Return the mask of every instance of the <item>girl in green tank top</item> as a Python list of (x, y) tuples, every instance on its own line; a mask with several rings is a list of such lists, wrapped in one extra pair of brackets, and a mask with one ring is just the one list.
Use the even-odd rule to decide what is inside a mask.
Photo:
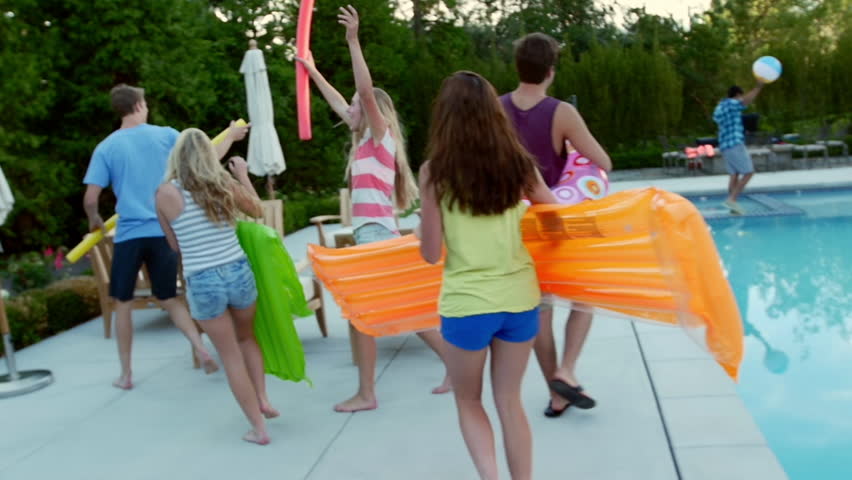
[(447, 343), (445, 358), (457, 404), (463, 436), (481, 479), (496, 479), (498, 473), (492, 428), (481, 401), (483, 371), (489, 348), (492, 355), (492, 383), (504, 435), (507, 454), (513, 479), (530, 479), (532, 475), (531, 433), (521, 401), (520, 386), (538, 326), (537, 306), (541, 298), (534, 265), (521, 239), (520, 221), (526, 209), (521, 200), (524, 193), (533, 203), (558, 203), (538, 172), (536, 161), (521, 145), (500, 104), (495, 90), (483, 77), (471, 72), (459, 72), (444, 80), (433, 109), (426, 163), (420, 168), (421, 223), (416, 232), (421, 240), (421, 253), (427, 262), (437, 263), (446, 250), (442, 288), (439, 305), (443, 335)]

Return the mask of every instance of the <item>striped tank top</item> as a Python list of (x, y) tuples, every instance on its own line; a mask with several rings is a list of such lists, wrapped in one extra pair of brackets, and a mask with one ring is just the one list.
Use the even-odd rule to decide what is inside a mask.
[(396, 172), (396, 144), (389, 127), (380, 143), (375, 142), (369, 129), (367, 129), (357, 149), (351, 169), (351, 180), (353, 217), (352, 219), (353, 229), (371, 223), (380, 224), (392, 232), (397, 233), (397, 226), (394, 218), (393, 197)]
[(172, 184), (181, 192), (184, 202), (184, 210), (171, 224), (177, 239), (182, 259), (184, 275), (188, 277), (195, 273), (211, 268), (223, 265), (246, 258), (237, 238), (234, 226), (229, 224), (215, 224), (211, 222), (204, 211), (193, 199), (191, 193), (182, 188), (179, 182), (173, 180)]

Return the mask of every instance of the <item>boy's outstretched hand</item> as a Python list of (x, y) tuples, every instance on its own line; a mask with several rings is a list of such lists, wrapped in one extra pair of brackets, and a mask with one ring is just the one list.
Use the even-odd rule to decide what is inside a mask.
[(350, 42), (358, 40), (358, 35), (359, 21), (358, 12), (350, 4), (345, 7), (340, 7), (340, 12), (338, 15), (338, 22), (346, 27), (346, 40)]

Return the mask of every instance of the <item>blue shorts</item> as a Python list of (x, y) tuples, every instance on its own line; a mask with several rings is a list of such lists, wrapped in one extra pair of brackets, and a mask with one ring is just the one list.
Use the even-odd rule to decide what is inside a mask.
[(732, 175), (737, 174), (748, 174), (754, 172), (753, 162), (747, 149), (743, 143), (721, 151), (723, 157), (726, 163), (726, 169), (728, 173)]
[(494, 338), (509, 342), (520, 343), (533, 339), (539, 331), (539, 308), (517, 313), (501, 312), (458, 317), (441, 317), (441, 332), (446, 341), (457, 347), (465, 350), (476, 351), (486, 348)]
[(353, 234), (356, 245), (358, 245), (381, 241), (399, 237), (398, 234), (389, 230), (384, 226), (377, 223), (369, 223), (356, 228)]
[(246, 258), (197, 272), (187, 277), (187, 297), (191, 315), (196, 320), (207, 320), (215, 318), (224, 313), (227, 308), (244, 309), (252, 306), (257, 298), (257, 290), (253, 273)]
[(176, 287), (178, 267), (178, 255), (169, 245), (165, 237), (142, 237), (115, 243), (112, 261), (109, 290), (109, 295), (122, 303), (133, 299), (140, 270), (144, 263), (147, 268), (153, 295), (160, 300), (166, 300), (176, 297)]

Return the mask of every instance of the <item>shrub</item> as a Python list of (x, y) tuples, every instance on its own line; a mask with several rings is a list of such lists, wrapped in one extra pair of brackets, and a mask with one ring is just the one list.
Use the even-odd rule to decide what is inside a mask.
[[(20, 349), (38, 342), (47, 337), (83, 323), (100, 314), (100, 306), (96, 281), (93, 277), (81, 276), (60, 280), (43, 289), (30, 289), (6, 301), (6, 309), (15, 348)], [(3, 348), (0, 344), (0, 354)]]
[(85, 316), (87, 320), (96, 316), (100, 315), (101, 311), (97, 282), (93, 276), (82, 275), (81, 276), (71, 277), (55, 282), (46, 288), (48, 291), (55, 290), (65, 290), (70, 291), (80, 296), (85, 303), (86, 307)]
[(89, 319), (87, 315), (87, 306), (85, 300), (74, 292), (69, 290), (51, 289), (53, 290), (46, 290), (44, 298), (47, 311), (47, 328), (49, 334), (55, 334), (71, 328)]
[(310, 218), (321, 215), (328, 215), (339, 214), (340, 209), (338, 196), (325, 196), (317, 195), (311, 196), (303, 194), (296, 194), (294, 195), (284, 196), (284, 215), (285, 233), (288, 234), (311, 225)]
[(37, 288), (41, 288), (49, 284), (52, 276), (47, 257), (37, 252), (30, 252), (6, 259), (0, 267), (4, 273), (2, 274), (12, 281), (12, 290), (17, 292)]
[(622, 170), (642, 168), (650, 168), (661, 167), (662, 163), (662, 148), (659, 146), (648, 145), (627, 150), (617, 151), (610, 154), (613, 164), (613, 170)]
[[(20, 295), (6, 302), (6, 311), (10, 326), (14, 348), (19, 349), (38, 342), (46, 336), (48, 329), (48, 313), (43, 290), (31, 290)], [(5, 349), (0, 344), (0, 353)]]

